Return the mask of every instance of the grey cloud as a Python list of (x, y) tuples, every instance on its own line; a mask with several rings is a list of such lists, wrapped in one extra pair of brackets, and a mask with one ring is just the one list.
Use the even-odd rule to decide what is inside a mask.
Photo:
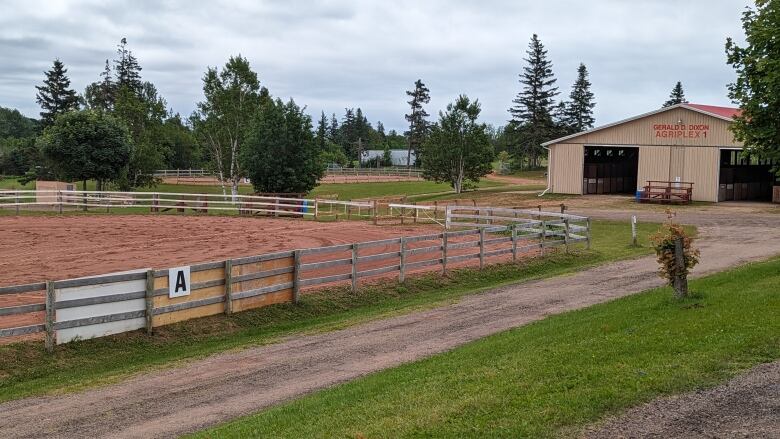
[(388, 128), (404, 129), (405, 90), (421, 77), (433, 91), (429, 112), (434, 115), (461, 92), (481, 100), (486, 121), (499, 125), (506, 123), (508, 107), (521, 86), (517, 82), (530, 35), (538, 32), (550, 53), (562, 98), (568, 94), (579, 62), (588, 64), (597, 100), (597, 122), (605, 123), (659, 107), (677, 79), (683, 81), (690, 100), (727, 105), (725, 86), (733, 77), (722, 52), (726, 36), (741, 37), (740, 14), (749, 0), (633, 0), (603, 0), (588, 2), (574, 0), (526, 1), (500, 0), (476, 2), (464, 0), (398, 1), (297, 0), (196, 2), (179, 0), (108, 1), (76, 0), (43, 2), (11, 0), (0, 16), (0, 105), (16, 107), (32, 117), (39, 111), (34, 101), (34, 88), (55, 56), (61, 58), (69, 69), (74, 86), (80, 90), (97, 79), (105, 59), (113, 59), (119, 39), (125, 36), (142, 65), (144, 78), (153, 82), (175, 111), (188, 115), (201, 97), (201, 78), (207, 66), (222, 66), (230, 55), (241, 53), (249, 59), (265, 86), (276, 96), (294, 99), (316, 116), (321, 110), (341, 116), (344, 107), (361, 106), (371, 121), (382, 120)]

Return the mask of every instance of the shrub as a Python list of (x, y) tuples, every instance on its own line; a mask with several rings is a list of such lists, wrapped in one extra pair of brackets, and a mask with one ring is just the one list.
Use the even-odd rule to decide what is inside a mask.
[[(656, 233), (650, 237), (657, 255), (657, 260), (660, 265), (659, 270), (659, 276), (668, 280), (670, 286), (674, 286), (676, 296), (681, 298), (687, 296), (687, 276), (692, 268), (699, 263), (700, 252), (692, 246), (693, 237), (688, 236), (684, 228), (672, 220), (676, 214), (670, 210), (667, 210), (668, 222), (663, 224)], [(682, 239), (683, 264), (678, 264), (675, 248), (677, 239)]]

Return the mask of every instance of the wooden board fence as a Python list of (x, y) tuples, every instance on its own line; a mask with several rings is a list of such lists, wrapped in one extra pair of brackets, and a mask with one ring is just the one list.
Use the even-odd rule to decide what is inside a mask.
[[(396, 277), (401, 283), (413, 272), (437, 267), (444, 273), (455, 266), (477, 262), (480, 268), (492, 263), (542, 255), (551, 248), (562, 246), (566, 251), (578, 242), (590, 247), (590, 218), (572, 215), (498, 208), (483, 214), (473, 212), (475, 207), (447, 207), (447, 225), (452, 228), (467, 224), (477, 226), (464, 230), (445, 230), (439, 233), (278, 252), (193, 265), (189, 267), (190, 277), (189, 295), (169, 298), (168, 269), (158, 270), (145, 269), (83, 278), (0, 287), (1, 296), (38, 294), (38, 302), (24, 302), (0, 309), (0, 337), (14, 337), (45, 332), (47, 349), (57, 344), (145, 328), (150, 333), (157, 327), (191, 319), (223, 313), (228, 314), (279, 303), (296, 302), (303, 292), (337, 284), (347, 284), (356, 290), (364, 281)], [(26, 321), (18, 320), (21, 315), (33, 316)], [(521, 217), (521, 213), (538, 218)]]

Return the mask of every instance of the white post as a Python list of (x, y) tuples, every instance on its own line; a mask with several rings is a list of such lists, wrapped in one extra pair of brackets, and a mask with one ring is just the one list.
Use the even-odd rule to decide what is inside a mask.
[(636, 215), (632, 215), (631, 222), (632, 239), (632, 243), (633, 247), (638, 245), (637, 232), (637, 219)]

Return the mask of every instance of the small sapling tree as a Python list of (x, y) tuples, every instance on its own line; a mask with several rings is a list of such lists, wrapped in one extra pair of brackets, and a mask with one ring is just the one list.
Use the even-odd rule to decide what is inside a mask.
[(663, 224), (656, 234), (651, 236), (651, 240), (654, 246), (659, 264), (659, 275), (668, 280), (670, 285), (674, 288), (676, 298), (681, 299), (688, 296), (687, 277), (690, 271), (699, 261), (700, 252), (692, 246), (693, 239), (688, 235), (683, 227), (673, 221), (675, 213), (667, 209), (668, 222)]

